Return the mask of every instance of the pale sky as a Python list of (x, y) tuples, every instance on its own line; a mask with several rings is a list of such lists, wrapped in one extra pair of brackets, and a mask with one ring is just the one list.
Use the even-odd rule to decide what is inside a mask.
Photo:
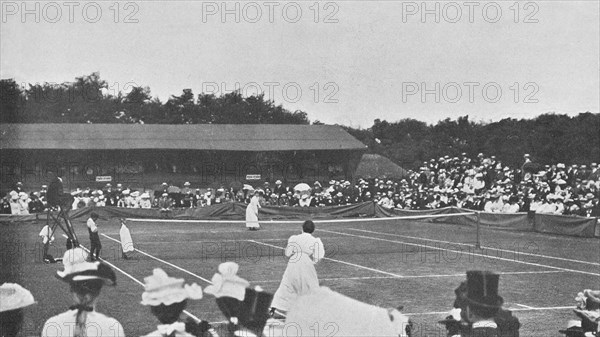
[(471, 120), (488, 122), (508, 118), (529, 118), (548, 112), (573, 115), (587, 111), (598, 113), (600, 101), (600, 42), (599, 0), (587, 1), (499, 1), (495, 2), (377, 1), (302, 1), (292, 2), (252, 1), (184, 1), (80, 2), (76, 1), (34, 2), (2, 1), (0, 78), (13, 78), (20, 83), (64, 82), (96, 71), (117, 90), (126, 91), (128, 82), (150, 87), (153, 95), (164, 101), (172, 94), (179, 95), (184, 88), (191, 88), (196, 95), (205, 90), (219, 94), (238, 85), (250, 94), (260, 90), (287, 109), (306, 111), (311, 120), (367, 128), (377, 118), (393, 121), (408, 117), (432, 123), (442, 119), (469, 115)]

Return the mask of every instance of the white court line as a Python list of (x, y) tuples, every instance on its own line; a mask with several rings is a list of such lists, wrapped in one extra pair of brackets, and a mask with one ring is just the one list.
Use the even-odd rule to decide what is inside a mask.
[[(388, 279), (395, 279), (398, 277), (392, 276), (364, 276), (362, 277), (339, 277), (323, 278), (319, 278), (320, 281), (327, 281), (350, 280), (365, 280)], [(565, 273), (565, 271), (549, 270), (547, 271), (535, 271), (513, 272), (499, 272), (496, 274), (505, 275), (537, 274)], [(402, 278), (408, 279), (413, 278), (429, 278), (440, 277), (438, 278), (447, 277), (465, 277), (464, 273), (459, 274), (451, 274), (429, 275), (404, 275)], [(249, 282), (258, 284), (263, 283), (278, 283), (282, 280), (256, 280)]]
[[(166, 261), (159, 258), (155, 257), (136, 248), (134, 248), (134, 250), (140, 253), (158, 261), (184, 272), (210, 284), (212, 284), (212, 282), (211, 281), (200, 276), (185, 269)], [(120, 244), (122, 242), (102, 233), (101, 234), (101, 235), (107, 238)]]
[[(109, 262), (104, 259), (100, 258), (100, 260), (118, 271), (138, 284), (145, 288), (145, 287), (144, 283), (143, 283), (128, 273), (119, 268), (113, 264)], [(183, 313), (194, 319), (199, 322), (202, 321), (202, 320), (188, 311), (184, 309)], [(87, 248), (80, 244), (79, 245), (80, 247), (85, 250), (89, 253), (90, 252)], [(68, 239), (68, 237), (67, 236), (63, 234), (64, 237)]]
[[(572, 259), (550, 256), (538, 254), (521, 252), (516, 251), (497, 248), (492, 247), (482, 246), (481, 249), (489, 249), (503, 252), (507, 252), (519, 255), (525, 255), (558, 260), (592, 265), (596, 266), (600, 266), (600, 263), (591, 262)], [(420, 240), (424, 241), (428, 241), (444, 243), (457, 245), (468, 246), (474, 246), (471, 244), (467, 244), (441, 240), (430, 239), (410, 236), (391, 233), (373, 231), (351, 228), (346, 228), (349, 230), (376, 234), (407, 238)]]
[[(446, 217), (470, 215), (477, 214), (473, 212), (464, 212), (462, 213), (442, 214), (426, 215), (404, 216), (377, 218), (364, 218), (358, 219), (354, 218), (350, 219), (331, 219), (313, 220), (314, 223), (337, 223), (369, 221), (404, 220), (420, 219), (424, 218), (428, 219), (431, 218)], [(246, 220), (192, 220), (184, 219), (186, 220), (170, 219), (147, 219), (127, 218), (124, 220), (135, 222), (164, 222), (187, 223), (220, 223), (233, 224), (246, 223)], [(295, 224), (299, 224), (304, 222), (304, 220), (264, 220), (258, 222), (264, 224), (274, 223)], [(309, 218), (308, 214), (306, 218)]]
[[(518, 308), (510, 309), (510, 311), (536, 311), (559, 310), (570, 310), (575, 309), (575, 306), (557, 306), (553, 307), (540, 307)], [(448, 311), (437, 311), (433, 312), (429, 312), (411, 313), (404, 313), (403, 311), (403, 314), (408, 316), (431, 315), (448, 315)]]
[[(324, 260), (328, 260), (336, 262), (343, 264), (349, 265), (354, 267), (371, 271), (387, 275), (392, 276), (396, 278), (404, 278), (404, 276), (397, 274), (384, 271), (368, 267), (355, 264), (348, 262), (343, 261), (325, 257)], [(282, 247), (273, 245), (253, 240), (247, 240), (248, 242), (252, 242), (263, 245), (283, 250), (286, 248)]]
[[(486, 258), (499, 260), (523, 264), (558, 270), (589, 275), (596, 276), (600, 276), (600, 274), (578, 270), (571, 269), (552, 266), (548, 265), (505, 258), (481, 254), (472, 252), (467, 252), (471, 256), (478, 256)], [(320, 229), (319, 231), (343, 235), (354, 237), (374, 240), (408, 245), (428, 248), (436, 250), (447, 251), (462, 254), (466, 252), (462, 251), (449, 249), (426, 245), (386, 239), (380, 238), (346, 233)]]
[[(247, 241), (247, 239), (230, 239), (226, 240), (200, 240), (194, 241), (196, 240), (188, 241), (186, 239), (185, 243), (215, 243), (230, 242), (234, 242)], [(162, 244), (173, 244), (173, 242), (169, 241), (158, 242), (150, 241), (136, 241), (136, 245), (141, 245)], [(279, 242), (286, 241), (286, 239), (262, 239), (259, 241), (268, 242)]]
[(523, 308), (530, 309), (536, 309), (533, 307), (529, 306), (513, 302), (512, 304), (519, 306)]

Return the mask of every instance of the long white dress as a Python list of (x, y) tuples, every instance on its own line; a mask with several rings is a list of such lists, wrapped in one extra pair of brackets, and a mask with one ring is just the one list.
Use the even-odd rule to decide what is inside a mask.
[(251, 202), (247, 205), (246, 212), (246, 227), (249, 228), (259, 228), (258, 215), (258, 209), (261, 207), (259, 201), (259, 197), (257, 196), (253, 196), (250, 201)]
[(120, 234), (120, 237), (122, 248), (123, 253), (127, 253), (132, 252), (135, 250), (132, 239), (131, 234), (127, 226), (123, 223), (122, 222), (121, 226), (119, 234)]
[(319, 336), (362, 336), (369, 337), (373, 336), (406, 337), (406, 327), (410, 319), (395, 309), (387, 309), (364, 303), (331, 290), (325, 286), (313, 291), (310, 295), (300, 296), (287, 315), (284, 327), (293, 328), (289, 330), (283, 327), (284, 332), (295, 331), (294, 336), (304, 336), (308, 337)]
[(323, 244), (321, 240), (308, 233), (301, 234), (292, 236), (289, 238), (285, 253), (289, 260), (280, 285), (274, 296), (271, 306), (281, 310), (288, 311), (296, 300), (297, 296), (309, 294), (313, 291), (319, 288), (319, 282), (316, 271), (315, 266), (324, 256), (325, 253)]

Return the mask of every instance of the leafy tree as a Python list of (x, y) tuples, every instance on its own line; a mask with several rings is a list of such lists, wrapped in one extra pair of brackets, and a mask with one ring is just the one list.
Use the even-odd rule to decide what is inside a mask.
[(2, 79), (0, 82), (0, 123), (13, 123), (17, 121), (19, 117), (20, 109), (22, 108), (24, 96), (22, 91), (18, 84), (12, 79)]

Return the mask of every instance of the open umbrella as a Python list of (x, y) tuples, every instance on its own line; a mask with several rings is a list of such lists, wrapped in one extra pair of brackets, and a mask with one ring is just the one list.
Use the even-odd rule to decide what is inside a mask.
[(311, 190), (311, 188), (308, 184), (304, 183), (299, 183), (301, 184), (298, 184), (294, 187), (294, 191), (297, 191), (302, 192)]
[(243, 184), (241, 182), (237, 181), (234, 181), (230, 183), (229, 187), (236, 191), (237, 191), (243, 188)]
[(167, 192), (170, 193), (180, 193), (181, 191), (181, 189), (179, 187), (175, 186), (170, 186), (167, 188)]
[(251, 185), (245, 184), (243, 186), (243, 190), (254, 190), (254, 189)]

